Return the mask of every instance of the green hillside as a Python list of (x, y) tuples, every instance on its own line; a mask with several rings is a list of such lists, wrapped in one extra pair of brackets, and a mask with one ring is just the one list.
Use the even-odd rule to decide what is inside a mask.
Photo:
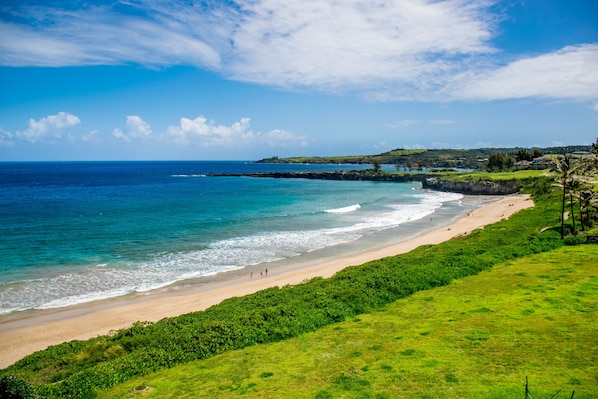
[(258, 163), (299, 163), (322, 164), (368, 164), (376, 161), (382, 164), (390, 164), (409, 169), (424, 168), (455, 168), (484, 169), (486, 165), (485, 161), (492, 154), (503, 153), (515, 157), (519, 151), (526, 150), (530, 152), (536, 150), (544, 154), (563, 154), (578, 151), (589, 151), (592, 146), (582, 145), (577, 146), (538, 148), (531, 149), (515, 148), (491, 148), (469, 149), (397, 149), (378, 154), (362, 155), (318, 157), (306, 156), (285, 158), (273, 157), (260, 160)]
[[(290, 397), (282, 386), (292, 386), (293, 397), (438, 397), (433, 389), (447, 390), (443, 397), (511, 397), (521, 386), (521, 376), (529, 375), (542, 393), (552, 391), (554, 383), (578, 387), (576, 399), (596, 390), (596, 316), (596, 244), (587, 244), (559, 250), (565, 243), (581, 243), (582, 237), (560, 240), (561, 193), (533, 186), (535, 206), (498, 223), (438, 245), (423, 246), (407, 254), (390, 257), (348, 268), (327, 279), (317, 278), (295, 286), (267, 289), (252, 295), (228, 299), (210, 309), (152, 323), (141, 322), (107, 336), (61, 344), (26, 357), (0, 373), (0, 385), (8, 381), (42, 397), (93, 398), (116, 386), (123, 395), (171, 395), (179, 398), (183, 389), (198, 398), (205, 391), (228, 397), (243, 394), (247, 397)], [(478, 298), (467, 292), (452, 292), (462, 284), (460, 279), (481, 273), (477, 286)], [(424, 300), (431, 306), (409, 305), (409, 296), (419, 292), (414, 298), (433, 298), (438, 286), (451, 298)], [(503, 282), (489, 272), (492, 268), (514, 270), (513, 265), (523, 268)], [(269, 359), (258, 351), (282, 353), (283, 349), (292, 355)], [(131, 390), (145, 382), (154, 388), (138, 393)], [(306, 347), (279, 347), (281, 341), (288, 340), (290, 346), (306, 342)], [(531, 272), (534, 264), (547, 264), (549, 268)], [(217, 364), (222, 355), (234, 369)], [(307, 344), (312, 334), (324, 334), (315, 339), (319, 343)], [(565, 222), (566, 232), (572, 229), (573, 218)], [(420, 311), (405, 312), (410, 306), (419, 306)], [(162, 377), (168, 368), (176, 374)], [(160, 385), (163, 378), (171, 385)], [(436, 306), (435, 300), (447, 303)]]
[[(574, 390), (576, 398), (596, 398), (598, 390), (598, 245), (587, 245), (560, 249), (505, 262), (477, 275), (458, 280), (447, 286), (417, 293), (370, 314), (365, 314), (286, 341), (229, 352), (210, 359), (194, 362), (132, 380), (102, 394), (103, 398), (297, 398), (524, 398), (524, 383), (528, 376), (532, 398), (547, 398), (562, 389), (562, 393), (554, 398), (569, 398)], [(134, 387), (148, 386), (143, 395), (134, 393)]]

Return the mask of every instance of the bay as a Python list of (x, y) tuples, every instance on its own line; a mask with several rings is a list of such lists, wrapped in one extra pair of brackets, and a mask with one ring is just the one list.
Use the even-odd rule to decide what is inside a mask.
[(173, 284), (235, 270), (241, 273), (284, 265), (304, 259), (338, 255), (406, 239), (422, 231), (446, 222), (457, 215), (479, 205), (481, 200), (456, 194), (421, 191), (418, 183), (394, 183), (206, 176), (213, 173), (242, 173), (272, 171), (346, 170), (371, 166), (262, 164), (240, 161), (205, 162), (175, 161), (171, 162), (68, 162), (0, 163), (0, 314), (36, 309), (54, 308), (167, 287)]

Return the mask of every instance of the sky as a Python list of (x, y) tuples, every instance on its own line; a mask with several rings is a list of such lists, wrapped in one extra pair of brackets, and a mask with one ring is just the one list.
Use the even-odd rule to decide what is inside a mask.
[(0, 5), (0, 161), (87, 160), (255, 160), (273, 156), (371, 155), (399, 148), (429, 148), (536, 147), (591, 144), (598, 138), (598, 1), (594, 0), (231, 0), (177, 1), (155, 0), (100, 1), (96, 0), (1, 0)]

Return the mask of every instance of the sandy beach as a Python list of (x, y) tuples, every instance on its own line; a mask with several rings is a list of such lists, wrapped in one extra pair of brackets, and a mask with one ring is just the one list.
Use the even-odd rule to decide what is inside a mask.
[(0, 368), (4, 368), (18, 360), (36, 351), (70, 340), (82, 340), (106, 334), (113, 330), (126, 328), (136, 321), (157, 321), (163, 318), (205, 309), (229, 297), (246, 295), (269, 287), (300, 283), (305, 280), (318, 276), (329, 277), (346, 267), (362, 264), (369, 261), (408, 252), (422, 245), (439, 243), (509, 217), (519, 210), (533, 206), (531, 199), (525, 195), (506, 196), (464, 215), (452, 224), (420, 235), (410, 240), (348, 256), (289, 266), (271, 270), (264, 276), (254, 272), (253, 277), (245, 276), (226, 281), (203, 284), (193, 288), (167, 291), (105, 301), (44, 312), (35, 312), (31, 315), (0, 323)]

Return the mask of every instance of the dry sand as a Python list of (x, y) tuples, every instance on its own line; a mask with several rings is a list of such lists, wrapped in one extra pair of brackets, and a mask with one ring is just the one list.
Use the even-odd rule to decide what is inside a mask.
[(267, 275), (261, 276), (255, 272), (252, 278), (246, 276), (232, 280), (206, 284), (190, 289), (129, 297), (44, 312), (36, 312), (30, 316), (4, 322), (0, 324), (0, 368), (4, 368), (18, 360), (36, 351), (70, 340), (82, 340), (106, 334), (113, 330), (126, 328), (136, 321), (156, 321), (165, 318), (205, 309), (229, 297), (246, 295), (269, 287), (297, 284), (303, 281), (317, 276), (328, 277), (349, 266), (362, 264), (369, 261), (408, 252), (422, 245), (439, 243), (509, 217), (519, 210), (533, 206), (531, 199), (523, 194), (505, 197), (481, 207), (458, 219), (452, 224), (420, 235), (410, 240), (352, 255), (323, 261), (297, 265), (270, 270)]

